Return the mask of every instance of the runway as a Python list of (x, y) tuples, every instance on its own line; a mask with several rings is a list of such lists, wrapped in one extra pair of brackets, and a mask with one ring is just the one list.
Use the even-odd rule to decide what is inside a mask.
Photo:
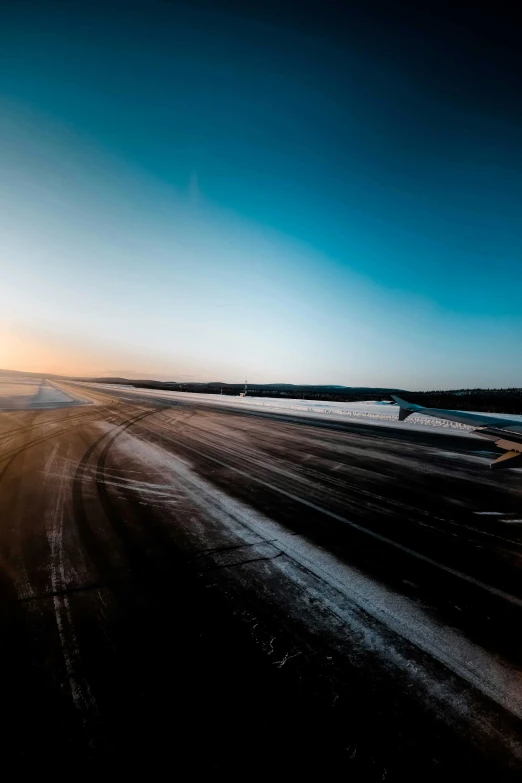
[(174, 774), (243, 774), (250, 768), (265, 774), (340, 773), (362, 780), (441, 778), (454, 773), (517, 777), (521, 770), (522, 666), (519, 630), (522, 613), (522, 471), (490, 472), (490, 444), (473, 436), (245, 409), (160, 394), (60, 383), (57, 390), (75, 403), (58, 408), (0, 411), (1, 686), (4, 697), (4, 755), (28, 770), (34, 763), (66, 768), (172, 770)]

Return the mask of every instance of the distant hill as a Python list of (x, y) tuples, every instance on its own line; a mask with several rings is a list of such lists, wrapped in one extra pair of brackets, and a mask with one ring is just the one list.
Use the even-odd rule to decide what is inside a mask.
[[(303, 385), (282, 383), (262, 384), (248, 383), (248, 395), (257, 397), (290, 398), (346, 402), (367, 401), (372, 400), (391, 401), (390, 394), (397, 393), (411, 402), (429, 407), (522, 415), (522, 389), (517, 387), (502, 389), (461, 389), (417, 392), (388, 387), (355, 387), (335, 385)], [(151, 379), (135, 380), (122, 377), (75, 377), (59, 375), (6, 370), (0, 369), (0, 376), (20, 376), (110, 384), (119, 384), (141, 388), (197, 393), (239, 395), (244, 389), (244, 383), (230, 384), (216, 381), (203, 383), (189, 383), (172, 381), (164, 382)]]
[(50, 374), (30, 372), (19, 371), (13, 370), (8, 370), (0, 369), (0, 377), (8, 377), (15, 376), (24, 377), (47, 378), (58, 378), (61, 376)]
[[(353, 387), (333, 385), (300, 385), (280, 383), (268, 384), (260, 384), (248, 383), (248, 395), (259, 397), (307, 399), (326, 401), (351, 402), (375, 400), (382, 401), (391, 401), (391, 393), (397, 393), (414, 403), (430, 407), (522, 415), (522, 388), (501, 389), (461, 389), (442, 391), (413, 392), (394, 388), (378, 387)], [(148, 388), (197, 393), (239, 395), (244, 389), (244, 384), (230, 384), (217, 382), (195, 383), (162, 382), (150, 380), (108, 379), (89, 379), (112, 383), (123, 383), (139, 388)]]
[[(339, 399), (344, 401), (348, 399), (362, 399), (367, 397), (386, 396), (400, 390), (393, 388), (369, 387), (347, 387), (336, 385), (301, 385), (280, 383), (268, 384), (260, 384), (248, 383), (248, 395), (255, 396), (326, 399)], [(163, 382), (151, 380), (136, 380), (116, 378), (92, 378), (83, 380), (94, 382), (113, 383), (129, 385), (138, 388), (148, 388), (197, 393), (238, 395), (244, 391), (244, 383), (233, 384), (220, 382)]]
[(0, 369), (0, 379), (8, 377), (19, 378), (27, 378), (57, 380), (82, 380), (79, 378), (57, 374), (41, 372), (33, 372), (12, 370)]

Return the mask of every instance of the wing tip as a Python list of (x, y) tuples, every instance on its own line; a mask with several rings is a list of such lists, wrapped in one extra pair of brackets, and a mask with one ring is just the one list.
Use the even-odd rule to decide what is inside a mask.
[(402, 422), (406, 419), (411, 415), (416, 412), (416, 410), (419, 406), (412, 406), (404, 400), (396, 395), (391, 394), (391, 396), (395, 403), (400, 406), (398, 419)]
[(490, 468), (494, 470), (522, 467), (522, 452), (511, 450), (498, 457), (495, 461), (490, 464)]

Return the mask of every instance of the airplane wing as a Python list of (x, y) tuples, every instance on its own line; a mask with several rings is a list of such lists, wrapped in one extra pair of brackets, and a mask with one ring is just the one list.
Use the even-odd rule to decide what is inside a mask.
[(420, 414), (461, 423), (475, 428), (476, 434), (494, 441), (497, 446), (506, 452), (493, 462), (490, 467), (494, 469), (517, 467), (522, 467), (522, 422), (513, 419), (490, 416), (483, 414), (432, 408), (428, 408), (410, 403), (394, 395), (390, 395), (400, 407), (398, 420), (403, 421), (412, 414)]

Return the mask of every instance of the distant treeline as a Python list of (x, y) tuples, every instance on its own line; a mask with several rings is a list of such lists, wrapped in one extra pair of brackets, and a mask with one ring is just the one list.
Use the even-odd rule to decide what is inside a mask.
[(413, 392), (405, 392), (401, 394), (410, 402), (428, 407), (456, 409), (456, 410), (477, 411), (512, 414), (522, 414), (522, 388), (496, 389), (478, 389), (463, 389), (447, 391)]
[[(412, 392), (389, 388), (355, 387), (323, 386), (280, 384), (266, 384), (258, 385), (250, 384), (248, 388), (248, 395), (258, 397), (304, 399), (335, 402), (355, 402), (375, 400), (382, 401), (391, 401), (391, 394), (396, 393), (410, 402), (428, 407), (513, 414), (522, 414), (522, 388), (494, 389), (480, 389), (482, 388)], [(125, 379), (103, 378), (96, 381), (123, 383), (140, 388), (145, 388), (196, 393), (238, 395), (244, 391), (244, 384), (159, 382), (151, 380), (133, 381)]]
[[(390, 392), (399, 391), (394, 389), (373, 389), (365, 387), (358, 389), (328, 386), (293, 386), (288, 384), (272, 385), (248, 385), (247, 396), (274, 398), (285, 398), (349, 402), (367, 400), (390, 400)], [(125, 383), (138, 388), (160, 389), (174, 391), (234, 396), (244, 393), (244, 384), (186, 383), (147, 381), (125, 381)], [(106, 379), (102, 379), (104, 383), (113, 382)], [(123, 383), (119, 378), (118, 383)]]
[[(393, 388), (371, 387), (350, 387), (330, 385), (254, 384), (248, 384), (248, 396), (275, 398), (289, 398), (336, 402), (355, 402), (375, 400), (382, 401), (391, 401), (391, 394), (395, 393), (410, 402), (428, 407), (442, 408), (471, 411), (479, 411), (522, 415), (522, 388), (517, 387), (501, 389), (470, 388), (419, 392), (401, 390)], [(240, 395), (244, 390), (244, 384), (230, 384), (218, 382), (200, 383), (161, 382), (150, 379), (134, 380), (113, 377), (95, 378), (68, 378), (67, 376), (47, 375), (46, 378), (106, 383), (123, 384), (139, 388), (211, 394)], [(22, 375), (44, 377), (40, 374), (1, 370), (0, 375)]]

